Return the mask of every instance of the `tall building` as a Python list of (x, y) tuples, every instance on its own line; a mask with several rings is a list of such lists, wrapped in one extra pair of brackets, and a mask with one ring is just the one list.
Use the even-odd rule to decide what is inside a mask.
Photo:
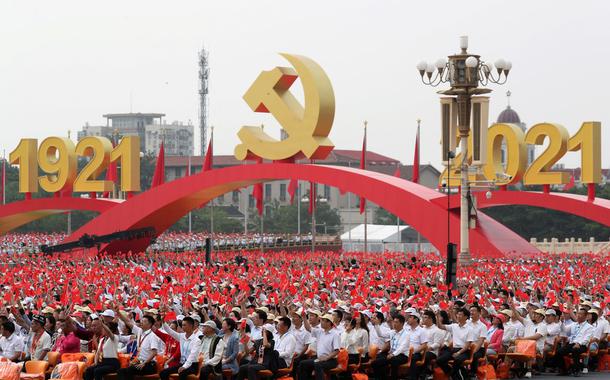
[(193, 154), (194, 144), (194, 128), (192, 124), (184, 124), (180, 122), (166, 123), (163, 118), (166, 114), (158, 113), (117, 113), (102, 115), (106, 120), (106, 126), (92, 126), (87, 123), (77, 135), (79, 140), (84, 137), (89, 136), (103, 136), (112, 140), (115, 136), (140, 136), (140, 148), (141, 152), (157, 154), (161, 141), (165, 142), (165, 150), (167, 155), (177, 155), (188, 156)]

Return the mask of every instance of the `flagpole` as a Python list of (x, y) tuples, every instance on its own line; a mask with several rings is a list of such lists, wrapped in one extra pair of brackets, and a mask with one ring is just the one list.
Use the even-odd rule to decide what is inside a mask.
[[(189, 211), (188, 218), (188, 231), (190, 235), (192, 232), (192, 211)], [(188, 158), (188, 162), (187, 175), (190, 176), (191, 174), (191, 155), (189, 154)]]
[[(420, 127), (421, 119), (417, 119), (417, 136), (416, 140), (417, 148), (417, 183), (419, 183), (419, 165), (420, 159), (419, 161), (420, 156), (419, 152), (420, 150), (419, 146), (420, 140)], [(417, 234), (417, 251), (421, 253), (421, 235), (418, 229)]]
[(300, 240), (301, 230), (301, 220), (300, 222), (301, 216), (301, 203), (300, 184), (298, 180), (297, 181), (297, 198), (298, 202), (297, 209), (297, 217), (298, 221), (297, 226), (297, 234)]
[[(214, 209), (215, 199), (214, 197), (211, 201), (211, 209), (210, 222), (210, 226), (211, 248), (210, 250), (212, 254), (214, 250)], [(214, 126), (211, 126), (211, 141), (213, 147), (214, 131)], [(213, 169), (213, 154), (212, 152), (211, 159), (212, 157), (211, 165), (210, 169)]]
[[(368, 229), (368, 213), (366, 200), (361, 197), (361, 202), (365, 202), (364, 207), (364, 250), (365, 256), (368, 252), (368, 239), (367, 235)], [(367, 125), (368, 123), (365, 119), (364, 124), (364, 137), (366, 143), (367, 131)], [(364, 166), (366, 169), (366, 146), (365, 144), (364, 151)]]
[[(396, 250), (398, 253), (399, 249), (399, 243), (401, 243), (400, 226), (400, 220), (398, 216), (396, 216), (397, 235), (397, 238), (398, 244), (396, 244)], [(399, 174), (400, 162), (397, 162), (397, 168)]]
[(3, 149), (2, 170), (2, 176), (1, 180), (2, 184), (2, 205), (6, 205), (6, 154), (5, 149)]
[[(352, 223), (351, 222), (351, 217), (352, 219), (351, 212), (351, 192), (348, 192), (348, 239), (350, 250), (351, 251), (353, 251), (352, 243), (351, 228)], [(348, 161), (348, 167), (352, 168), (351, 167), (351, 161)]]

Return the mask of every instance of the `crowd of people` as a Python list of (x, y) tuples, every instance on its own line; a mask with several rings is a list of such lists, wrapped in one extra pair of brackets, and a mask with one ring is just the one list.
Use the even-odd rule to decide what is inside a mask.
[[(223, 374), (234, 379), (256, 379), (268, 372), (300, 379), (324, 379), (324, 373), (338, 366), (348, 371), (338, 375), (351, 377), (350, 371), (366, 374), (372, 379), (418, 379), (435, 375), (458, 379), (476, 376), (480, 365), (492, 364), (498, 372), (510, 367), (528, 377), (545, 370), (578, 375), (596, 369), (608, 342), (610, 311), (610, 259), (593, 255), (566, 255), (494, 260), (475, 259), (471, 265), (459, 269), (456, 286), (445, 286), (444, 260), (435, 254), (294, 252), (274, 252), (240, 251), (215, 253), (212, 264), (206, 265), (200, 253), (187, 251), (108, 256), (14, 254), (0, 256), (2, 296), (0, 355), (10, 361), (45, 360), (51, 353), (95, 352), (95, 360), (85, 373), (85, 379), (101, 380), (106, 373), (117, 372), (120, 380), (157, 372), (157, 363), (164, 363), (158, 376), (165, 380), (174, 372), (183, 380), (192, 373), (206, 380), (210, 374)], [(127, 355), (129, 359), (122, 365), (119, 359)], [(534, 355), (522, 358), (531, 349)]]
[[(175, 232), (170, 231), (162, 234), (150, 245), (149, 250), (155, 252), (178, 252), (204, 250), (205, 238), (213, 237), (212, 242), (214, 250), (227, 250), (254, 249), (261, 246), (268, 247), (291, 245), (302, 245), (311, 244), (312, 236), (307, 233), (300, 235), (296, 234), (252, 233), (247, 234), (239, 233), (217, 233), (201, 232), (197, 233)], [(63, 233), (34, 233), (13, 233), (0, 236), (0, 253), (8, 254), (33, 253), (39, 253), (42, 245), (52, 246), (60, 243), (68, 236)]]
[[(214, 233), (212, 241), (215, 250), (228, 250), (255, 249), (261, 246), (270, 247), (285, 244), (297, 245), (304, 244), (310, 244), (312, 238), (311, 234), (296, 235), (295, 234), (253, 233), (246, 234), (242, 233)], [(166, 232), (158, 237), (150, 247), (150, 249), (156, 252), (163, 252), (168, 251), (177, 252), (203, 250), (205, 239), (213, 235), (207, 232), (194, 233), (180, 232)]]

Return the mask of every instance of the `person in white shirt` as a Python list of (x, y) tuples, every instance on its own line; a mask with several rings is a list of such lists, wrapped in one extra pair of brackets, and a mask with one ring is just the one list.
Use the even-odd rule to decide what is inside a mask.
[(340, 347), (340, 336), (337, 330), (334, 328), (332, 315), (326, 314), (321, 317), (321, 330), (312, 329), (312, 335), (316, 340), (316, 348), (317, 358), (304, 360), (299, 364), (298, 375), (298, 379), (310, 379), (312, 371), (315, 371), (315, 376), (316, 380), (325, 380), (324, 370), (337, 367), (337, 357)]
[(310, 332), (306, 330), (303, 324), (303, 317), (304, 313), (302, 309), (291, 312), (291, 322), (292, 324), (290, 330), (295, 339), (295, 353), (298, 355), (294, 358), (293, 367), (293, 377), (296, 377), (296, 372), (298, 368), (300, 361), (306, 359), (305, 352), (307, 351), (308, 343), (311, 339), (311, 335)]
[(279, 359), (278, 368), (287, 368), (291, 365), (296, 349), (296, 340), (291, 331), (291, 320), (287, 317), (279, 317), (277, 325), (277, 334), (275, 340), (275, 349), (278, 353)]
[(548, 309), (545, 313), (545, 321), (547, 333), (544, 350), (546, 352), (552, 351), (555, 341), (559, 337), (561, 330), (561, 326), (558, 320), (557, 312), (553, 309)]
[(25, 351), (23, 340), (15, 332), (15, 327), (14, 323), (10, 321), (7, 321), (1, 324), (2, 330), (0, 340), (0, 357), (3, 357), (11, 361), (18, 361), (21, 357)]
[[(346, 326), (346, 330), (341, 333), (341, 346), (347, 350), (349, 356), (348, 363), (351, 364), (357, 364), (360, 360), (368, 355), (369, 343), (369, 334), (367, 325), (365, 319), (361, 314), (356, 314)], [(362, 356), (360, 355), (359, 349), (363, 349)]]
[(91, 323), (91, 331), (98, 335), (99, 339), (95, 353), (94, 364), (87, 368), (83, 376), (84, 380), (103, 380), (104, 375), (115, 372), (121, 367), (118, 358), (118, 346), (119, 342), (118, 329), (118, 324), (115, 322), (104, 323), (102, 319), (96, 318)]
[(121, 313), (117, 313), (126, 325), (131, 328), (136, 337), (138, 354), (136, 359), (126, 368), (118, 369), (118, 380), (133, 380), (134, 376), (139, 375), (148, 375), (156, 372), (156, 355), (160, 350), (161, 346), (159, 338), (153, 333), (151, 329), (155, 322), (154, 318), (148, 315), (143, 316), (141, 322), (141, 327), (136, 326), (132, 321), (128, 319)]
[(161, 371), (159, 375), (162, 380), (168, 380), (173, 373), (178, 373), (179, 377), (179, 380), (185, 380), (189, 374), (196, 374), (198, 371), (198, 356), (200, 349), (201, 340), (199, 338), (200, 335), (195, 332), (194, 321), (192, 318), (187, 316), (182, 321), (182, 328), (183, 332), (179, 333), (173, 330), (167, 323), (163, 323), (163, 331), (180, 343), (180, 365), (167, 368)]
[(398, 377), (398, 367), (408, 361), (409, 345), (409, 332), (404, 328), (406, 320), (404, 316), (400, 314), (396, 314), (393, 319), (393, 325), (394, 329), (391, 334), (389, 352), (386, 357), (377, 357), (371, 364), (374, 373), (374, 377), (381, 380), (387, 379), (388, 373), (387, 367), (390, 366), (391, 378), (396, 380)]
[[(576, 315), (576, 322), (571, 325), (570, 335), (568, 337), (568, 344), (558, 349), (554, 358), (554, 366), (560, 369), (562, 374), (566, 374), (570, 371), (575, 374), (579, 373), (581, 369), (580, 355), (588, 349), (588, 345), (594, 333), (594, 329), (587, 321), (587, 311), (584, 309), (580, 309)], [(565, 368), (564, 356), (571, 355), (573, 360), (573, 364), (571, 368)]]
[[(523, 318), (517, 313), (513, 305), (513, 311), (519, 320), (524, 326), (524, 336), (520, 339), (527, 340), (532, 340), (536, 342), (536, 351), (538, 354), (542, 354), (544, 349), (545, 341), (547, 333), (546, 324), (543, 322), (545, 317), (546, 311), (543, 309), (537, 309), (532, 312), (529, 319)], [(527, 369), (525, 376), (527, 378), (532, 378), (531, 368), (536, 359), (534, 357), (526, 363)], [(515, 352), (516, 346), (509, 347), (507, 352)], [(508, 357), (506, 361), (510, 367), (512, 361)]]
[(512, 345), (514, 345), (515, 340), (523, 336), (524, 332), (524, 328), (523, 324), (519, 320), (520, 315), (515, 315), (518, 314), (510, 310), (503, 310), (501, 313), (506, 315), (511, 319), (504, 324), (504, 332), (502, 341), (504, 350), (505, 351)]
[[(451, 349), (443, 352), (437, 360), (437, 365), (442, 369), (445, 374), (449, 375), (453, 378), (458, 378), (465, 373), (463, 362), (469, 358), (469, 350), (471, 345), (476, 339), (473, 332), (472, 325), (467, 321), (470, 317), (470, 312), (464, 308), (460, 308), (455, 314), (457, 322), (447, 325), (442, 324), (440, 317), (437, 313), (437, 326), (441, 329), (451, 332), (453, 345)], [(449, 360), (454, 360), (453, 368), (449, 366)]]
[(213, 374), (217, 375), (222, 373), (222, 357), (225, 346), (224, 340), (217, 335), (218, 331), (217, 325), (213, 321), (209, 320), (202, 325), (203, 333), (201, 340), (200, 352), (203, 356), (203, 362), (200, 370), (199, 379), (208, 379), (209, 375)]
[(424, 367), (420, 367), (415, 364), (415, 362), (421, 360), (423, 351), (427, 349), (428, 337), (427, 332), (420, 325), (421, 315), (416, 311), (409, 312), (408, 321), (407, 319), (409, 335), (409, 353), (412, 349), (413, 355), (411, 359), (411, 365), (409, 369), (409, 378), (414, 380), (419, 379), (421, 371)]
[(40, 315), (35, 315), (32, 320), (30, 337), (28, 340), (29, 344), (27, 356), (32, 360), (46, 360), (48, 352), (50, 351), (52, 346), (51, 341), (51, 336), (43, 329), (46, 321), (45, 317)]
[(481, 307), (478, 305), (472, 305), (469, 310), (470, 310), (471, 318), (469, 322), (471, 325), (473, 332), (473, 337), (475, 345), (473, 359), (472, 363), (470, 367), (472, 377), (476, 376), (478, 365), (478, 361), (485, 356), (485, 352), (484, 343), (487, 337), (487, 327), (480, 319), (481, 311)]
[(377, 357), (385, 357), (390, 349), (390, 339), (392, 332), (385, 322), (385, 318), (382, 312), (376, 312), (371, 315), (370, 323), (368, 324), (370, 336), (370, 342), (378, 347), (378, 352)]

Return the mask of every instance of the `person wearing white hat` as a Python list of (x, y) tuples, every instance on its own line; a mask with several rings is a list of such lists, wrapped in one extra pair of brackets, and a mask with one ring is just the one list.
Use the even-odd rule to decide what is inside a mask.
[[(545, 341), (547, 334), (546, 324), (543, 322), (545, 317), (545, 309), (537, 309), (530, 313), (531, 319), (524, 318), (518, 315), (518, 319), (525, 325), (523, 340), (534, 340), (536, 343), (536, 351), (539, 355), (543, 353)], [(531, 368), (535, 358), (527, 362), (527, 371), (525, 375), (526, 378), (532, 378)], [(508, 348), (507, 352), (515, 352), (517, 346), (512, 346)], [(506, 362), (510, 367), (511, 363), (510, 358), (507, 358)]]
[(547, 335), (545, 339), (545, 344), (544, 351), (548, 352), (552, 351), (555, 341), (559, 337), (561, 329), (560, 323), (558, 321), (558, 317), (556, 311), (553, 309), (547, 309), (545, 312), (545, 322), (547, 331)]
[(222, 374), (222, 356), (224, 351), (225, 343), (217, 334), (218, 328), (215, 322), (209, 320), (202, 324), (203, 331), (203, 335), (201, 343), (201, 349), (200, 351), (203, 356), (203, 361), (200, 372), (199, 379), (207, 379), (212, 374), (217, 375)]
[(511, 310), (502, 310), (501, 313), (506, 315), (509, 319), (504, 325), (504, 332), (502, 342), (505, 352), (508, 348), (508, 347), (514, 344), (515, 340), (523, 336), (524, 332), (524, 326), (517, 317), (516, 313)]
[(321, 317), (321, 330), (312, 329), (312, 335), (316, 340), (316, 348), (317, 358), (304, 360), (300, 362), (298, 370), (298, 379), (310, 379), (313, 370), (314, 371), (316, 380), (325, 380), (325, 370), (333, 368), (337, 366), (337, 356), (340, 349), (340, 336), (338, 332), (334, 327), (333, 322), (333, 315), (326, 314)]

